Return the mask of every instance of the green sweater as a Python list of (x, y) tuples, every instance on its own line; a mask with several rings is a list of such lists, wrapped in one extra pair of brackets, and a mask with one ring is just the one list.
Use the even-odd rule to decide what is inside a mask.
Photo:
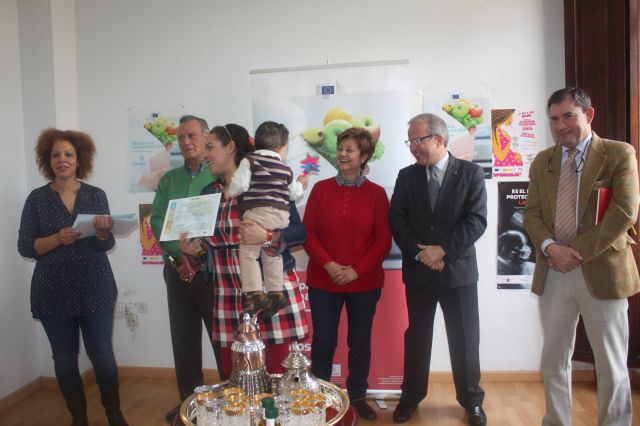
[[(181, 166), (173, 169), (164, 174), (160, 180), (158, 186), (152, 205), (152, 211), (150, 219), (150, 224), (155, 237), (159, 241), (169, 201), (175, 199), (200, 195), (202, 189), (216, 179), (211, 173), (205, 162), (203, 163), (197, 175), (193, 178), (186, 166)], [(168, 241), (164, 242), (159, 242), (163, 252), (163, 256), (166, 262), (169, 255), (177, 260), (180, 256), (179, 245), (179, 241)]]

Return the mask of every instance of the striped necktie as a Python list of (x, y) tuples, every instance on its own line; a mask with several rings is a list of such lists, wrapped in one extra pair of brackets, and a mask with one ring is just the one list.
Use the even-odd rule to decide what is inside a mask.
[(571, 148), (568, 152), (568, 156), (561, 168), (556, 204), (555, 231), (555, 238), (556, 242), (566, 245), (576, 236), (577, 224), (576, 226), (577, 193), (578, 175), (575, 163), (575, 158), (578, 152), (576, 148)]

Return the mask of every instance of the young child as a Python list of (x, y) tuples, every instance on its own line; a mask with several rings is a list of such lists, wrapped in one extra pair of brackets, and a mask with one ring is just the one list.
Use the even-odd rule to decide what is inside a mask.
[[(232, 179), (227, 196), (232, 197), (239, 197), (238, 204), (243, 219), (250, 219), (267, 230), (286, 228), (289, 224), (290, 206), (289, 201), (301, 198), (308, 183), (308, 176), (299, 176), (297, 181), (293, 181), (293, 171), (282, 161), (285, 157), (288, 140), (288, 131), (285, 126), (268, 120), (257, 127), (254, 141), (256, 150), (241, 161)], [(270, 316), (287, 305), (288, 301), (283, 290), (283, 261), (281, 255), (271, 256), (262, 249), (269, 246), (267, 240), (266, 247), (262, 244), (240, 244), (240, 272), (244, 296), (243, 310), (252, 314), (262, 310), (261, 315)], [(258, 256), (262, 263), (262, 274), (264, 278), (264, 286), (268, 291), (268, 295), (264, 293), (260, 266)]]

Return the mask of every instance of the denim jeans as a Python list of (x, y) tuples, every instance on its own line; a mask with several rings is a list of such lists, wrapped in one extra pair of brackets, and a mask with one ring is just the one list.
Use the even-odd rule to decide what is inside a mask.
[(353, 401), (365, 398), (368, 385), (367, 381), (369, 373), (371, 353), (371, 332), (376, 306), (381, 294), (380, 288), (367, 291), (347, 293), (332, 292), (311, 287), (308, 290), (313, 324), (313, 330), (311, 364), (312, 373), (318, 378), (329, 381), (331, 377), (333, 359), (337, 343), (339, 321), (343, 305), (346, 306), (348, 324), (347, 343), (349, 348), (347, 386), (349, 398)]
[(109, 312), (64, 318), (42, 317), (40, 319), (51, 345), (53, 356), (56, 377), (61, 390), (64, 393), (77, 391), (83, 388), (78, 365), (79, 343), (80, 330), (82, 330), (82, 336), (86, 351), (92, 363), (97, 382), (101, 389), (117, 389), (119, 385), (117, 369), (112, 346), (113, 312)]

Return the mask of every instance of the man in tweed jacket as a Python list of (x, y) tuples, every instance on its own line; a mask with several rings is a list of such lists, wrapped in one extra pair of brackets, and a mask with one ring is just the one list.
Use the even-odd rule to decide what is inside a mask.
[[(551, 130), (557, 145), (539, 153), (531, 165), (528, 201), (525, 210), (525, 225), (538, 251), (532, 291), (538, 295), (544, 336), (544, 342), (541, 365), (545, 387), (547, 406), (542, 425), (571, 425), (571, 361), (578, 318), (582, 316), (595, 359), (598, 387), (598, 425), (631, 425), (631, 396), (628, 372), (626, 364), (628, 344), (627, 298), (640, 290), (640, 280), (630, 245), (634, 242), (627, 233), (637, 219), (639, 199), (637, 161), (634, 150), (629, 144), (600, 138), (591, 129), (594, 112), (589, 96), (579, 88), (566, 88), (557, 91), (549, 98), (547, 109)], [(597, 191), (607, 187), (613, 194), (601, 220), (596, 226)], [(570, 236), (564, 241), (557, 236), (564, 232), (566, 220), (560, 219), (562, 205), (571, 206), (570, 214), (563, 216), (571, 219)], [(566, 176), (573, 174), (573, 187), (561, 184), (561, 172)], [(571, 204), (565, 201), (570, 196)]]

